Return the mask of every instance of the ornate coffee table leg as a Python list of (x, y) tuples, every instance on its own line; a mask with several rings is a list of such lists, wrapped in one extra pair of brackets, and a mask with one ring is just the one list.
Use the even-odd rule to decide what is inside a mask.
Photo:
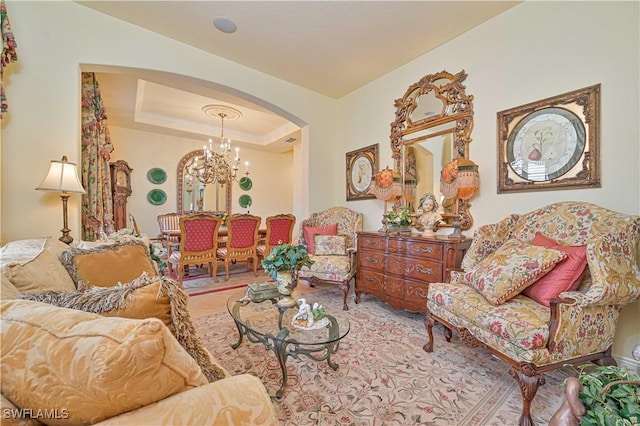
[(237, 349), (240, 345), (242, 343), (244, 334), (243, 329), (243, 328), (238, 321), (234, 321), (239, 334), (239, 338), (236, 344), (231, 344), (232, 349)]
[(339, 345), (339, 342), (334, 342), (336, 343), (331, 343), (326, 346), (327, 354), (327, 362), (330, 367), (335, 371), (337, 370), (339, 366), (337, 363), (333, 363), (331, 359), (331, 354), (337, 353)]
[(279, 362), (282, 374), (282, 383), (275, 396), (277, 400), (282, 400), (287, 381), (287, 377), (286, 362), (288, 357), (287, 350), (288, 343), (286, 342), (286, 338), (290, 331), (285, 328), (280, 330), (278, 334), (274, 339), (274, 351)]

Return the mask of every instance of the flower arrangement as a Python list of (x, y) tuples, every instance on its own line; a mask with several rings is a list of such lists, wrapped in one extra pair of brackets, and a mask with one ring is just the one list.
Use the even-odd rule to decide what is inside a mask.
[(286, 243), (274, 247), (269, 255), (265, 258), (261, 262), (264, 269), (272, 279), (276, 280), (278, 270), (279, 271), (292, 271), (297, 270), (304, 266), (310, 266), (314, 263), (309, 257), (307, 248), (302, 245), (293, 245)]
[(388, 211), (384, 213), (384, 217), (387, 225), (402, 226), (409, 226), (412, 222), (412, 217), (410, 212), (408, 208), (404, 207), (399, 209)]

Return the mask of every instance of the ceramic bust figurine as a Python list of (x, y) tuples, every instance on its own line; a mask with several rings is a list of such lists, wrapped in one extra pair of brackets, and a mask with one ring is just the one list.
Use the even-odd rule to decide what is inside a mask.
[(439, 205), (433, 193), (426, 193), (420, 200), (419, 209), (423, 212), (418, 219), (418, 221), (423, 227), (422, 235), (426, 237), (434, 236), (434, 226), (442, 219), (441, 215), (437, 211)]

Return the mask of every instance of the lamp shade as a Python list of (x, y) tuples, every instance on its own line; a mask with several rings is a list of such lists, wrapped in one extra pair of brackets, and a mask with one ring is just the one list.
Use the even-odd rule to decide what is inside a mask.
[(478, 170), (478, 166), (470, 160), (463, 158), (461, 158), (458, 164), (457, 185), (459, 191), (458, 195), (460, 199), (467, 200), (480, 188), (480, 180)]
[(42, 190), (57, 191), (77, 193), (86, 193), (78, 177), (76, 164), (67, 161), (67, 157), (63, 156), (61, 161), (53, 160), (51, 161), (50, 168), (46, 177), (36, 189), (37, 190)]

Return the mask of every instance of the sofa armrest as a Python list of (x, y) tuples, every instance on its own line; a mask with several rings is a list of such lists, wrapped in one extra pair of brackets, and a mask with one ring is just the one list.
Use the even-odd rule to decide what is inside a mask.
[(176, 394), (151, 404), (106, 420), (96, 424), (101, 426), (114, 425), (140, 425), (152, 423), (156, 425), (241, 425), (278, 425), (278, 420), (272, 402), (263, 384), (257, 377), (247, 374), (242, 374), (214, 382)]
[(547, 346), (552, 358), (559, 361), (585, 355), (606, 351), (613, 343), (617, 321), (621, 306), (613, 305), (597, 305), (583, 306), (575, 298), (565, 297), (550, 300), (549, 340)]

